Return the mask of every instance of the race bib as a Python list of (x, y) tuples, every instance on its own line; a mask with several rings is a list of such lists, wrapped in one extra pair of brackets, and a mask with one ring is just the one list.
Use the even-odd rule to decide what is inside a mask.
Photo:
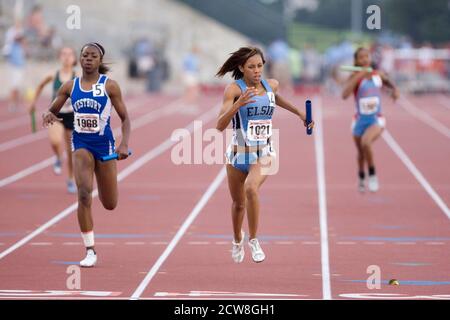
[(81, 133), (97, 133), (100, 131), (99, 114), (91, 114), (79, 113), (75, 113), (74, 118), (75, 123), (74, 124), (74, 128), (76, 132)]
[(93, 85), (92, 86), (93, 96), (96, 97), (101, 97), (105, 96), (105, 88), (104, 84), (100, 83), (98, 83)]
[(377, 112), (380, 101), (378, 97), (367, 97), (363, 98), (360, 98), (359, 100), (360, 114), (366, 115), (370, 115), (375, 113)]
[(247, 134), (248, 140), (253, 141), (265, 141), (272, 136), (272, 122), (269, 118), (269, 120), (249, 120)]

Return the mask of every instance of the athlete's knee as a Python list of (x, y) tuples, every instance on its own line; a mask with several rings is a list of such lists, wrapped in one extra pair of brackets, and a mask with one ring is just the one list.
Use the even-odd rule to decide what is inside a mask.
[(254, 183), (245, 183), (244, 187), (245, 193), (247, 198), (250, 199), (257, 197), (258, 189), (257, 185)]
[(78, 200), (80, 205), (85, 206), (90, 206), (92, 202), (92, 190), (89, 188), (85, 188), (87, 187), (80, 186), (78, 189)]
[(102, 203), (103, 207), (107, 210), (114, 210), (117, 206), (117, 201), (116, 199), (112, 199), (114, 200), (102, 201)]
[(357, 159), (360, 161), (364, 160), (364, 154), (362, 150), (358, 150)]
[(245, 208), (245, 201), (233, 201), (232, 204), (232, 209), (235, 211), (243, 211)]
[(368, 139), (362, 139), (361, 144), (361, 148), (364, 150), (370, 150), (371, 146), (371, 141)]

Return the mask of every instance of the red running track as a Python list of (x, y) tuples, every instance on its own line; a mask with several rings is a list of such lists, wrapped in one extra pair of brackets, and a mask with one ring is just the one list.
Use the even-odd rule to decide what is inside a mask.
[[(146, 104), (131, 112), (134, 124), (154, 108), (173, 108), (132, 131), (133, 156), (119, 164), (119, 173), (153, 150), (138, 169), (122, 179), (119, 185), (120, 193), (119, 205), (113, 213), (105, 211), (96, 198), (93, 207), (99, 265), (92, 269), (81, 269), (81, 290), (67, 288), (67, 268), (82, 259), (83, 251), (75, 214), (71, 213), (20, 246), (11, 247), (75, 202), (75, 197), (65, 194), (62, 177), (54, 177), (50, 166), (1, 188), (0, 196), (3, 206), (0, 221), (0, 256), (9, 248), (15, 249), (0, 259), (0, 298), (56, 298), (163, 299), (171, 298), (208, 299), (270, 298), (295, 299), (372, 299), (381, 298), (450, 299), (449, 261), (450, 225), (444, 210), (450, 201), (450, 173), (447, 167), (450, 150), (449, 138), (386, 97), (384, 103), (388, 131), (443, 202), (440, 208), (383, 138), (374, 145), (381, 190), (375, 194), (361, 194), (356, 191), (356, 156), (350, 133), (350, 122), (354, 107), (352, 102), (325, 95), (313, 98), (313, 108), (322, 110), (323, 122), (315, 110), (316, 121), (323, 131), (324, 167), (320, 168), (320, 135), (317, 127), (313, 136), (306, 136), (302, 123), (282, 109), (275, 112), (274, 123), (280, 130), (280, 145), (277, 151), (280, 163), (279, 172), (265, 181), (260, 196), (262, 207), (259, 236), (268, 259), (260, 264), (253, 263), (247, 248), (244, 263), (237, 265), (230, 258), (231, 243), (230, 198), (221, 165), (174, 165), (171, 160), (170, 136), (174, 129), (183, 128), (206, 114), (210, 120), (203, 129), (214, 127), (220, 96), (205, 97), (198, 108), (186, 107), (172, 97), (140, 97), (128, 105)], [(37, 142), (11, 149), (2, 155), (1, 179), (51, 155), (46, 138)], [(408, 101), (449, 129), (448, 98), (431, 96), (409, 97)], [(367, 289), (368, 266), (378, 266), (381, 274), (381, 289)], [(324, 169), (325, 189), (318, 188), (317, 168)], [(28, 133), (22, 128), (2, 140), (14, 139)], [(390, 286), (385, 283), (392, 278), (398, 279), (401, 286)], [(302, 107), (305, 95), (291, 98)], [(11, 116), (2, 113), (0, 123)], [(319, 193), (326, 202), (319, 205)]]

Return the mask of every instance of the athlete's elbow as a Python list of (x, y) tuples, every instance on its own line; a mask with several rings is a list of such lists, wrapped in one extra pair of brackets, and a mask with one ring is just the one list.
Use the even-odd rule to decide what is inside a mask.
[(349, 95), (348, 92), (344, 91), (341, 96), (342, 98), (342, 99), (346, 100), (347, 99)]
[(226, 126), (224, 126), (223, 121), (219, 120), (218, 121), (216, 125), (216, 129), (221, 132), (225, 129)]
[(224, 126), (218, 123), (216, 126), (216, 129), (220, 132), (224, 132), (222, 131), (226, 128), (222, 127)]

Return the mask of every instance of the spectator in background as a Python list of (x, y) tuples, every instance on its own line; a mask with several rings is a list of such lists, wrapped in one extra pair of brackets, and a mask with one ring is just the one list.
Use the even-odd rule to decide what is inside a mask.
[(390, 74), (394, 71), (395, 57), (395, 52), (393, 48), (388, 44), (387, 44), (383, 46), (381, 53), (382, 59), (381, 57), (380, 69), (388, 74)]
[(198, 55), (200, 51), (197, 46), (193, 46), (190, 52), (185, 55), (183, 59), (182, 72), (182, 79), (184, 86), (184, 100), (186, 104), (191, 105), (195, 105), (198, 99), (200, 90), (199, 85), (199, 68), (200, 64)]
[(7, 30), (5, 37), (5, 44), (3, 48), (3, 53), (6, 58), (8, 66), (8, 72), (10, 81), (9, 83), (11, 87), (9, 102), (9, 111), (13, 112), (17, 110), (21, 101), (20, 90), (23, 80), (24, 70), (26, 62), (25, 41), (24, 33), (21, 20), (16, 20), (15, 24)]
[(289, 53), (289, 63), (291, 75), (294, 85), (296, 85), (300, 84), (300, 81), (302, 73), (303, 67), (303, 63), (302, 56), (300, 51), (294, 48), (290, 48)]
[(39, 43), (48, 36), (48, 29), (43, 16), (42, 7), (39, 5), (35, 5), (32, 9), (30, 14), (27, 19), (26, 24), (26, 31), (27, 37), (37, 40)]
[(289, 93), (292, 93), (293, 89), (291, 74), (289, 63), (289, 45), (282, 39), (277, 39), (269, 45), (268, 50), (268, 57), (271, 63), (271, 77), (276, 78), (279, 82), (280, 86)]
[(303, 81), (309, 84), (318, 82), (320, 79), (322, 63), (321, 57), (319, 53), (313, 46), (309, 44), (305, 44), (305, 47), (302, 54), (303, 58), (303, 63), (304, 67), (303, 74)]

